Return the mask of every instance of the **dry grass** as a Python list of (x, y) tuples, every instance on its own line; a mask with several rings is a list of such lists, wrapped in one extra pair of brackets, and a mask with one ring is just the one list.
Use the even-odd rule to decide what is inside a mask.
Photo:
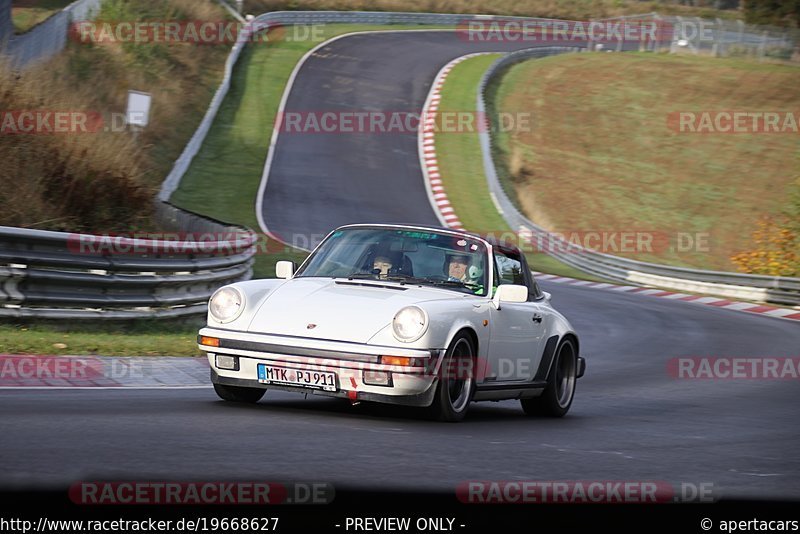
[[(36, 135), (0, 135), (0, 158), (4, 162), (0, 183), (0, 224), (71, 231), (130, 231), (148, 229), (152, 198), (199, 122), (221, 78), (223, 65), (229, 51), (229, 45), (199, 46), (188, 44), (118, 44), (90, 45), (70, 42), (64, 52), (52, 60), (16, 74), (6, 65), (0, 65), (0, 110), (69, 110), (101, 113), (107, 126), (112, 113), (124, 114), (129, 89), (150, 92), (153, 98), (149, 125), (137, 139), (128, 132), (99, 131), (95, 133)], [(188, 0), (142, 0), (132, 3), (119, 0), (107, 0), (101, 17), (106, 20), (220, 20), (226, 18), (225, 12), (214, 3)]]
[[(534, 129), (499, 136), (501, 156), (520, 205), (533, 220), (554, 231), (655, 231), (670, 238), (672, 247), (649, 254), (634, 254), (636, 259), (715, 269), (736, 270), (729, 258), (750, 246), (750, 235), (762, 217), (782, 214), (790, 210), (792, 185), (799, 173), (797, 133), (678, 134), (667, 125), (670, 112), (715, 110), (796, 111), (800, 105), (800, 69), (793, 66), (762, 64), (747, 60), (640, 54), (577, 54), (531, 61), (514, 66), (504, 77), (492, 102), (502, 111), (534, 113)], [(676, 241), (679, 233), (710, 233), (709, 249), (678, 250)]]
[[(591, 18), (598, 18), (647, 13), (656, 11), (663, 15), (677, 15), (726, 18), (739, 17), (739, 11), (726, 11), (716, 10), (711, 7), (695, 7), (660, 1), (609, 0), (488, 0), (245, 0), (246, 12), (256, 14), (269, 11), (288, 10), (348, 10), (371, 11), (403, 11), (445, 13), (482, 14), (587, 20)], [(706, 2), (695, 2), (702, 5)]]
[(20, 34), (28, 31), (51, 16), (69, 5), (74, 0), (15, 0), (12, 5), (12, 20), (15, 33)]

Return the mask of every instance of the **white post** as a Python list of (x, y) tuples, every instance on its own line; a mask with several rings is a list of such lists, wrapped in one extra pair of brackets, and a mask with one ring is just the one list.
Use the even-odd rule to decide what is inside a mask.
[(767, 38), (767, 31), (765, 30), (762, 34), (762, 39), (758, 49), (758, 58), (759, 62), (763, 61), (765, 54), (765, 50)]
[(716, 18), (716, 24), (714, 38), (714, 42), (712, 46), (712, 55), (715, 57), (720, 57), (722, 53), (721, 48), (722, 42), (722, 38), (723, 24), (721, 18)]

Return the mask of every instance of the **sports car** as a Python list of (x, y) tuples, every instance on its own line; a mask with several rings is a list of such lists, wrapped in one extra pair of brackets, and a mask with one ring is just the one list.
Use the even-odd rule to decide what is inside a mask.
[(344, 398), (354, 403), (369, 401), (423, 407), (441, 421), (461, 421), (472, 402), (519, 399), (525, 414), (562, 417), (570, 410), (578, 380), (586, 370), (578, 337), (568, 320), (551, 305), (551, 296), (540, 289), (520, 249), (508, 243), (464, 231), (413, 225), (358, 224), (340, 227), (329, 233), (300, 266), (284, 260), (276, 263), (276, 278), (238, 282), (218, 289), (208, 302), (207, 325), (198, 332), (198, 347), (207, 353), (213, 386), (220, 399), (255, 404), (269, 389)]

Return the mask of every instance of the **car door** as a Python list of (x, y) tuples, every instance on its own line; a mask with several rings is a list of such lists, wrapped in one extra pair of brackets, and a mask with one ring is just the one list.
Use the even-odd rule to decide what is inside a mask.
[(502, 382), (531, 381), (536, 373), (546, 340), (547, 312), (534, 298), (536, 288), (531, 288), (529, 278), (524, 274), (525, 264), (517, 251), (496, 248), (494, 255), (495, 280), (498, 285), (507, 284), (525, 285), (529, 288), (529, 300), (523, 303), (502, 303), (499, 310), (492, 307), (490, 313), (491, 331), (489, 345), (487, 380)]

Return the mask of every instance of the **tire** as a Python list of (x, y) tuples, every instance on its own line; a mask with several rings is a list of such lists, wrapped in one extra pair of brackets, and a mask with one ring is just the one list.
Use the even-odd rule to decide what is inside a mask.
[(521, 399), (521, 404), (525, 413), (530, 416), (563, 417), (570, 409), (575, 393), (577, 378), (577, 353), (574, 341), (567, 339), (560, 344), (556, 354), (546, 387), (541, 396), (527, 399)]
[(241, 387), (218, 384), (213, 384), (215, 391), (220, 398), (226, 401), (241, 403), (248, 403), (252, 404), (256, 403), (262, 398), (266, 391), (265, 389)]
[(475, 349), (472, 341), (468, 334), (461, 332), (454, 338), (446, 352), (442, 362), (436, 392), (430, 408), (431, 415), (439, 421), (456, 422), (463, 420), (467, 412), (475, 391), (474, 367), (475, 363)]

